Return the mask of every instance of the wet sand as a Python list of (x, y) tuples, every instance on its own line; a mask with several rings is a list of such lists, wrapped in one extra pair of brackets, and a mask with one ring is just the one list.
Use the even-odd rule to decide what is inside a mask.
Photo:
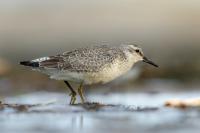
[(91, 94), (87, 96), (89, 101), (97, 101), (101, 103), (87, 103), (83, 105), (79, 104), (73, 105), (75, 106), (68, 105), (69, 97), (62, 93), (54, 93), (44, 92), (30, 93), (13, 97), (8, 97), (3, 100), (0, 107), (0, 128), (2, 133), (28, 133), (37, 132), (41, 133), (58, 132), (62, 133), (71, 132), (85, 132), (90, 133), (97, 132), (127, 132), (158, 133), (180, 132), (183, 133), (191, 132), (195, 133), (199, 132), (200, 126), (200, 108), (189, 108), (181, 109), (164, 107), (164, 101), (173, 97), (185, 98), (198, 96), (199, 92), (197, 91), (189, 91), (191, 92), (171, 93), (161, 93), (151, 94), (142, 92), (130, 93), (124, 93), (98, 94)]

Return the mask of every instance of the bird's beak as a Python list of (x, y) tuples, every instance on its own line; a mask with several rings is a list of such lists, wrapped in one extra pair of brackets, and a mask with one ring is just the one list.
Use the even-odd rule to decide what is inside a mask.
[(154, 66), (155, 67), (160, 67), (154, 63), (154, 62), (149, 60), (147, 57), (143, 57), (143, 62), (147, 63)]

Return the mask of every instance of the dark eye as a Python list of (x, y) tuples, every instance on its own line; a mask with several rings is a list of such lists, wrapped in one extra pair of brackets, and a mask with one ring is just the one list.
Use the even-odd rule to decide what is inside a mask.
[(138, 53), (140, 52), (139, 49), (134, 50)]

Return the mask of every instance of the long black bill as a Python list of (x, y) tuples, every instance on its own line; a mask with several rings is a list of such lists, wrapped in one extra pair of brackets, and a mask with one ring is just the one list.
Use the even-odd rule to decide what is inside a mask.
[(160, 67), (158, 65), (148, 59), (149, 58), (143, 57), (143, 62), (147, 63), (154, 66), (155, 67)]

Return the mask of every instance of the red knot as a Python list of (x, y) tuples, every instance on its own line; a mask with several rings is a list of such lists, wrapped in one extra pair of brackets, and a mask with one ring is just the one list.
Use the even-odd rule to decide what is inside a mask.
[(37, 71), (47, 74), (51, 79), (62, 80), (66, 83), (71, 92), (71, 99), (70, 104), (75, 104), (76, 98), (76, 92), (69, 83), (68, 81), (79, 83), (80, 85), (78, 89), (78, 92), (81, 98), (82, 103), (84, 103), (83, 90), (83, 85), (88, 85), (100, 83), (106, 83), (111, 81), (124, 74), (129, 71), (136, 62), (142, 61), (157, 67), (159, 66), (157, 65), (144, 56), (142, 49), (135, 45), (124, 45), (116, 46), (102, 45), (94, 46), (90, 47), (80, 48), (60, 54), (53, 56), (49, 56), (36, 59), (29, 61), (24, 61), (20, 62), (21, 65), (28, 66)]

